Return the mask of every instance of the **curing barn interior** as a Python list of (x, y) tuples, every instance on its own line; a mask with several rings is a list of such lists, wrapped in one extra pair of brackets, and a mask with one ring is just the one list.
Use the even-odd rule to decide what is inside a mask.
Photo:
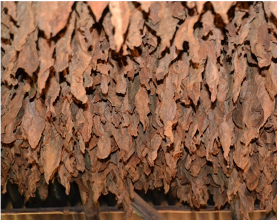
[(277, 220), (277, 210), (277, 25), (277, 2), (208, 2), (204, 1), (176, 2), (117, 1), (105, 2), (23, 2), (1, 1), (1, 216), (3, 220), (18, 219), (69, 219), (104, 220), (113, 219), (152, 220), (156, 219), (183, 220), (191, 219), (208, 220)]

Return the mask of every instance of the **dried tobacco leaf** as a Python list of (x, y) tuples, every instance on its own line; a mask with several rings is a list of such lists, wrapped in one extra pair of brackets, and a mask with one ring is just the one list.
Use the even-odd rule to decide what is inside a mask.
[(96, 18), (96, 21), (99, 22), (99, 21), (102, 16), (102, 14), (105, 8), (108, 6), (109, 2), (107, 1), (89, 1), (87, 2), (94, 14)]
[(148, 94), (145, 88), (141, 87), (138, 91), (135, 97), (136, 109), (139, 115), (141, 123), (143, 124), (144, 131), (146, 130), (149, 125), (149, 121), (147, 116), (150, 112), (150, 110), (148, 106), (149, 102)]
[[(17, 51), (21, 51), (22, 50), (22, 46), (26, 43), (28, 35), (35, 31), (35, 21), (34, 12), (32, 9), (32, 2), (19, 2), (17, 6), (17, 10), (16, 14), (17, 14), (18, 25), (19, 27), (15, 29), (14, 37), (13, 46)], [(30, 44), (31, 44), (35, 43), (31, 41)]]
[(26, 133), (27, 138), (30, 145), (32, 149), (35, 149), (37, 146), (41, 138), (42, 132), (44, 131), (45, 125), (45, 121), (39, 114), (36, 108), (35, 102), (28, 102), (27, 107), (26, 105), (25, 113), (22, 119), (22, 126)]
[(71, 11), (71, 8), (74, 2), (60, 2), (54, 1), (52, 2), (40, 2), (38, 3), (37, 12), (37, 18), (39, 28), (44, 31), (45, 34), (48, 40), (50, 37), (54, 37), (60, 30), (64, 28), (67, 22), (69, 15)]
[(127, 30), (129, 23), (130, 12), (129, 9), (128, 2), (125, 2), (113, 1), (109, 3), (109, 8), (112, 15), (111, 20), (112, 25), (114, 26), (115, 30), (114, 38), (115, 38), (116, 51), (119, 52), (120, 49), (122, 44), (123, 44), (124, 40), (123, 36)]
[(211, 1), (211, 2), (216, 13), (218, 13), (222, 18), (226, 25), (227, 24), (229, 23), (228, 15), (227, 13), (230, 8), (231, 7), (233, 3), (232, 1), (220, 2)]
[(47, 184), (49, 183), (49, 182), (53, 177), (53, 176), (60, 164), (62, 149), (62, 140), (60, 135), (56, 132), (54, 128), (52, 128), (49, 135), (50, 139), (44, 141), (46, 142), (44, 146), (42, 147), (41, 152), (41, 158), (44, 170), (44, 177)]
[(49, 76), (50, 72), (50, 66), (51, 68), (54, 64), (55, 60), (52, 58), (55, 47), (55, 45), (44, 38), (39, 38), (39, 46), (40, 50), (39, 53), (39, 57), (40, 67), (38, 75), (38, 91), (40, 94), (45, 87), (45, 84)]
[(237, 207), (234, 213), (246, 220), (254, 209), (254, 201), (273, 216), (277, 213), (276, 183), (277, 117), (276, 101), (277, 89), (277, 37), (275, 3), (260, 2), (248, 3), (226, 2), (141, 2), (15, 2), (3, 2), (1, 20), (2, 33), (1, 54), (2, 62), (1, 99), (1, 184), (3, 193), (7, 192), (7, 182), (10, 181), (18, 185), (19, 192), (25, 194), (25, 202), (37, 192), (43, 200), (47, 198), (49, 181), (59, 181), (65, 188), (66, 195), (70, 193), (71, 182), (77, 181), (85, 208), (98, 200), (101, 194), (113, 193), (124, 208), (126, 218), (131, 216), (133, 210), (131, 201), (135, 196), (135, 190), (163, 189), (193, 207), (199, 208), (207, 203), (212, 194), (215, 206), (220, 209), (228, 203)]

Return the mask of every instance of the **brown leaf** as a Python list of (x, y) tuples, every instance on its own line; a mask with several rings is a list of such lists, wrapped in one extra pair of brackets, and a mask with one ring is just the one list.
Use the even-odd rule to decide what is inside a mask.
[(277, 17), (277, 3), (275, 2), (270, 2), (270, 8), (271, 12), (275, 17), (276, 19)]
[(228, 12), (233, 3), (234, 2), (229, 1), (219, 2), (211, 1), (211, 2), (216, 13), (220, 15), (222, 18), (225, 24), (228, 24), (229, 22), (228, 16), (227, 12)]
[(267, 120), (273, 112), (274, 110), (275, 103), (275, 99), (272, 100), (269, 95), (267, 91), (266, 92), (265, 83), (265, 78), (257, 74), (255, 78), (256, 82), (258, 86), (257, 92), (256, 94), (260, 102), (263, 109), (264, 115), (263, 123), (259, 126), (261, 127)]
[(235, 69), (234, 74), (234, 83), (232, 91), (233, 101), (234, 102), (236, 102), (240, 93), (241, 88), (241, 84), (246, 76), (247, 62), (245, 58), (244, 59), (244, 54), (243, 52), (240, 56), (237, 51), (234, 55), (234, 61), (233, 59)]
[(174, 96), (174, 89), (171, 81), (169, 77), (168, 77), (165, 79), (164, 96), (162, 100), (161, 107), (159, 113), (159, 115), (164, 125), (164, 133), (167, 137), (171, 138), (170, 139), (172, 143), (174, 140), (173, 134), (172, 131), (173, 120), (175, 116), (176, 112), (176, 104), (173, 98)]
[(13, 98), (6, 107), (6, 113), (2, 116), (1, 121), (1, 133), (4, 133), (5, 127), (9, 124), (15, 119), (18, 114), (18, 113), (22, 106), (23, 99), (25, 94), (23, 88), (24, 88), (24, 84), (23, 83), (19, 83), (19, 85), (17, 89), (14, 97), (10, 97)]
[(184, 6), (183, 6), (182, 2), (172, 2), (170, 6), (170, 9), (172, 13), (172, 16), (181, 20), (185, 20), (186, 16), (187, 18), (187, 13)]
[(73, 55), (72, 62), (70, 62), (69, 67), (69, 72), (68, 81), (70, 82), (71, 86), (71, 91), (74, 96), (83, 103), (86, 103), (88, 100), (85, 89), (83, 85), (83, 74), (90, 62), (91, 58), (87, 52), (83, 51), (80, 44), (81, 36), (77, 36), (81, 34), (79, 33), (74, 37), (73, 42)]
[(135, 47), (139, 47), (142, 43), (142, 37), (141, 30), (143, 29), (144, 23), (142, 12), (136, 9), (134, 9), (129, 13), (133, 16), (130, 17), (130, 24), (128, 30), (127, 38), (126, 39), (126, 43), (131, 50), (135, 49), (133, 48)]
[[(277, 212), (277, 196), (276, 194), (274, 200), (273, 198), (272, 206), (275, 213)], [(276, 15), (276, 17), (277, 17), (277, 16)]]
[(164, 77), (169, 71), (169, 66), (173, 59), (174, 60), (177, 56), (177, 54), (175, 49), (175, 45), (173, 45), (170, 47), (170, 51), (169, 55), (168, 52), (164, 57), (159, 60), (159, 64), (157, 68), (156, 73), (157, 80), (162, 80)]
[(121, 73), (116, 73), (115, 79), (116, 83), (116, 93), (123, 94), (127, 93), (126, 92), (127, 86), (126, 79), (123, 72), (119, 72)]
[(132, 141), (132, 138), (128, 132), (127, 128), (121, 128), (121, 127), (118, 129), (112, 128), (112, 134), (118, 146), (125, 154), (124, 154), (126, 159), (128, 159), (134, 152)]
[(31, 168), (29, 174), (27, 178), (27, 182), (28, 181), (26, 185), (27, 185), (30, 196), (35, 197), (35, 195), (37, 188), (37, 182), (39, 182), (41, 177), (41, 174), (38, 169), (36, 165), (35, 166), (31, 166), (33, 167)]
[(196, 40), (193, 31), (194, 33), (194, 27), (193, 29), (194, 24), (198, 21), (199, 17), (196, 15), (197, 16), (189, 17), (188, 17), (182, 25), (181, 25), (176, 33), (175, 40), (175, 44), (177, 49), (179, 50), (183, 50), (183, 42), (186, 41), (189, 43), (190, 51), (190, 55), (193, 58), (194, 62), (198, 63), (199, 61), (199, 50), (200, 46), (198, 40)]
[(14, 121), (12, 122), (6, 126), (5, 130), (5, 134), (3, 135), (2, 133), (2, 140), (1, 138), (2, 143), (10, 144), (11, 143), (15, 141), (16, 139), (14, 132), (15, 128), (15, 124)]
[(209, 87), (209, 89), (211, 93), (211, 100), (213, 103), (216, 99), (217, 93), (217, 88), (219, 80), (219, 76), (218, 69), (216, 64), (208, 54), (208, 59), (206, 69), (206, 80)]
[(196, 1), (197, 11), (200, 15), (202, 11), (205, 3), (207, 2), (205, 1)]
[(64, 36), (59, 40), (58, 41), (56, 45), (56, 54), (55, 65), (54, 65), (56, 72), (60, 72), (64, 70), (64, 69), (68, 67), (69, 59), (70, 54), (71, 56), (71, 36), (73, 31), (75, 27), (76, 14), (73, 10), (69, 19), (69, 23)]
[(97, 146), (97, 157), (100, 159), (104, 159), (108, 157), (110, 155), (111, 151), (111, 140), (109, 135), (106, 131), (99, 139)]
[(88, 1), (87, 3), (90, 7), (96, 18), (96, 22), (100, 22), (99, 21), (102, 16), (102, 14), (104, 10), (107, 6), (110, 3), (107, 1)]
[(219, 127), (219, 136), (220, 140), (224, 153), (224, 157), (226, 161), (229, 161), (229, 156), (230, 148), (233, 136), (233, 130), (231, 124), (231, 122), (224, 121)]
[(10, 1), (3, 1), (1, 5), (2, 7), (8, 9), (8, 13), (16, 22), (17, 20), (17, 7), (16, 2)]
[(265, 87), (270, 96), (271, 100), (272, 98), (272, 101), (277, 93), (277, 64), (273, 62), (271, 62), (271, 65), (268, 71), (265, 75)]
[(74, 2), (60, 2), (54, 1), (52, 2), (39, 2), (38, 4), (37, 15), (38, 27), (42, 30), (43, 30), (47, 38), (50, 39), (50, 37), (54, 37), (58, 32), (64, 28), (67, 22), (70, 13), (72, 9), (71, 8)]
[(66, 167), (62, 164), (59, 168), (58, 172), (60, 179), (61, 184), (64, 186), (66, 190), (65, 189), (66, 195), (69, 195), (70, 190), (70, 186), (71, 176), (65, 168)]
[(45, 103), (47, 108), (47, 112), (46, 113), (50, 112), (52, 113), (55, 118), (56, 116), (56, 112), (54, 107), (53, 104), (59, 95), (60, 91), (60, 85), (57, 81), (55, 76), (52, 74), (49, 85), (49, 87), (46, 93)]
[(151, 7), (152, 2), (150, 1), (138, 1), (141, 5), (142, 10), (146, 12), (147, 14), (149, 12), (149, 8)]
[(54, 61), (55, 61), (52, 57), (55, 47), (55, 45), (51, 42), (50, 42), (43, 38), (39, 38), (39, 49), (40, 47), (39, 53), (39, 57), (40, 67), (38, 75), (38, 91), (40, 94), (45, 87), (45, 84), (49, 76), (50, 71), (50, 67), (54, 65)]
[(140, 120), (143, 125), (144, 131), (148, 128), (149, 122), (147, 116), (150, 112), (148, 105), (150, 102), (148, 96), (147, 90), (145, 88), (141, 87), (140, 88), (135, 97), (136, 111), (138, 112)]
[(62, 140), (60, 135), (52, 128), (50, 136), (50, 138), (46, 144), (42, 147), (41, 152), (41, 159), (43, 164), (44, 172), (44, 177), (47, 184), (49, 183), (49, 180), (51, 180), (60, 164), (62, 148)]
[(158, 28), (156, 32), (159, 37), (160, 35), (161, 41), (161, 45), (159, 49), (159, 56), (161, 56), (161, 54), (166, 48), (170, 48), (171, 44), (170, 42), (175, 32), (178, 21), (177, 19), (173, 18), (167, 2), (161, 2), (161, 7), (158, 13), (160, 20)]
[(259, 162), (257, 157), (251, 157), (249, 166), (245, 169), (245, 173), (247, 174), (246, 181), (247, 188), (252, 191), (255, 190), (258, 185), (260, 176), (260, 169)]
[[(35, 31), (35, 21), (34, 14), (32, 8), (32, 2), (18, 2), (17, 10), (17, 14), (18, 26), (20, 27), (15, 29), (14, 37), (13, 46), (17, 51), (21, 51), (22, 50), (22, 46), (26, 43), (28, 35)], [(33, 44), (32, 40), (30, 43), (31, 44)]]
[(109, 3), (109, 8), (112, 15), (111, 20), (111, 22), (115, 29), (115, 33), (114, 35), (116, 48), (116, 52), (120, 52), (119, 51), (124, 41), (123, 35), (124, 35), (127, 29), (129, 24), (129, 20), (130, 14), (129, 9), (128, 2), (123, 2), (113, 1)]
[(36, 108), (35, 102), (28, 102), (25, 111), (25, 113), (22, 119), (22, 126), (25, 131), (28, 141), (32, 149), (35, 149), (37, 146), (41, 138), (42, 132), (44, 131), (45, 125), (45, 120), (42, 118), (40, 116)]
[(36, 49), (35, 36), (36, 32), (35, 32), (28, 36), (27, 41), (24, 45), (21, 52), (19, 54), (18, 58), (18, 62), (17, 67), (19, 68), (23, 68), (27, 74), (31, 77), (33, 77), (33, 74), (37, 69), (39, 65), (39, 61), (38, 54)]
[(201, 21), (203, 24), (203, 36), (207, 36), (208, 35), (211, 30), (211, 32), (213, 31), (214, 23), (214, 16), (211, 11), (208, 11), (204, 14), (203, 15)]
[[(117, 45), (115, 41), (115, 37), (113, 33), (113, 27), (111, 15), (111, 12), (108, 12), (106, 16), (104, 17), (103, 21), (103, 25), (105, 32), (108, 36), (109, 43), (110, 47), (110, 49), (115, 50), (117, 49)], [(120, 41), (121, 39), (123, 44), (123, 41), (121, 37), (119, 35)]]

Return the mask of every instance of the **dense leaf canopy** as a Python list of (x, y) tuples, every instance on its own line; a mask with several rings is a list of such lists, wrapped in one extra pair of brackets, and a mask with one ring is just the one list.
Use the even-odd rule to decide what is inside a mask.
[(259, 201), (260, 208), (277, 212), (277, 112), (276, 104), (277, 84), (277, 2), (134, 2), (1, 2), (1, 96), (1, 178), (2, 193), (6, 192), (7, 181), (17, 184), (26, 201), (37, 193), (47, 196), (47, 183), (56, 179), (65, 187), (66, 193), (70, 193), (70, 181), (77, 181), (85, 202), (90, 189), (93, 193), (93, 200), (97, 201), (101, 194), (113, 193), (123, 205), (127, 218), (132, 212), (131, 201), (134, 195), (134, 190), (163, 188), (166, 194), (169, 190), (182, 201), (198, 208), (207, 204), (209, 193), (213, 195), (215, 207), (219, 208), (232, 201), (237, 196), (240, 200), (240, 211), (243, 217), (249, 219), (248, 213), (254, 210), (254, 201)]

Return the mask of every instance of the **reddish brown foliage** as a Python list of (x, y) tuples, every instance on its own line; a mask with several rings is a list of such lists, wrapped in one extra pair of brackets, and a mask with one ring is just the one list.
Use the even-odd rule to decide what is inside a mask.
[(261, 209), (277, 212), (277, 110), (276, 105), (277, 83), (277, 4), (273, 2), (241, 3), (229, 2), (28, 2), (2, 2), (1, 35), (2, 44), (1, 81), (1, 120), (2, 148), (1, 152), (2, 188), (5, 194), (7, 181), (17, 184), (20, 192), (24, 194), (27, 201), (38, 189), (44, 199), (47, 195), (47, 184), (56, 177), (69, 193), (71, 181), (76, 181), (82, 190), (83, 198), (87, 198), (89, 188), (93, 191), (93, 199), (95, 203), (101, 194), (114, 193), (129, 217), (132, 213), (131, 200), (135, 190), (145, 190), (163, 187), (166, 193), (170, 190), (183, 201), (197, 208), (208, 203), (209, 193), (213, 195), (215, 205), (218, 209), (236, 197), (240, 198), (240, 211), (244, 218), (249, 219), (248, 213), (254, 210), (254, 201), (258, 199)]

